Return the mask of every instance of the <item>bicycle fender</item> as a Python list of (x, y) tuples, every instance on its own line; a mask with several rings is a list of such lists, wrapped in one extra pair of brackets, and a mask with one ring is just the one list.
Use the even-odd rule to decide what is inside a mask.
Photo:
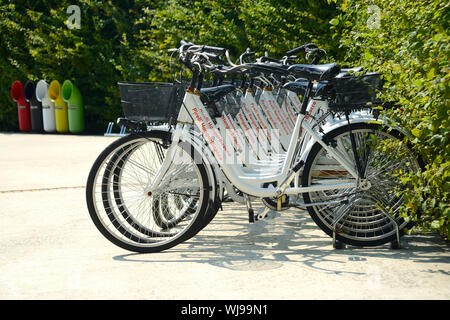
[(207, 167), (207, 171), (209, 179), (213, 182), (211, 185), (213, 189), (212, 195), (214, 195), (216, 186), (218, 186), (220, 192), (219, 193), (220, 200), (222, 200), (223, 193), (222, 191), (224, 190), (223, 177), (222, 173), (217, 162), (210, 151), (205, 145), (200, 134), (191, 129), (183, 129), (184, 134), (179, 138), (182, 140), (187, 138), (197, 152), (202, 155), (202, 159)]
[[(379, 124), (393, 129), (398, 131), (407, 137), (412, 138), (412, 135), (404, 129), (397, 125), (392, 124), (387, 117), (381, 117), (375, 118), (372, 114), (364, 112), (355, 112), (349, 115), (350, 124), (355, 123), (362, 123), (362, 122)], [(343, 119), (338, 119), (334, 121), (330, 124), (329, 128), (324, 128), (325, 133), (326, 133), (348, 123), (346, 119), (342, 118)]]
[[(396, 130), (400, 132), (407, 137), (411, 137), (411, 134), (407, 133), (405, 130), (398, 126), (393, 125), (388, 122), (386, 118), (379, 117), (378, 119), (374, 118), (372, 114), (356, 112), (350, 115), (349, 120), (350, 124), (363, 123), (367, 123), (371, 124), (373, 123), (382, 125)], [(332, 122), (328, 122), (322, 127), (323, 131), (323, 135), (327, 134), (332, 131), (340, 127), (348, 125), (348, 121), (344, 118), (340, 119), (334, 118)], [(306, 161), (306, 159), (311, 149), (316, 142), (315, 140), (311, 139), (308, 143), (301, 156), (300, 160)]]

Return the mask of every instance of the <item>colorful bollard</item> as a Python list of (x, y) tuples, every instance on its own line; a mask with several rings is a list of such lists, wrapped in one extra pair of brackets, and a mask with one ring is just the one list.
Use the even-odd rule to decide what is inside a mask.
[(19, 129), (24, 132), (31, 131), (31, 123), (30, 108), (30, 104), (26, 100), (24, 96), (24, 89), (22, 84), (20, 81), (16, 81), (12, 84), (11, 91), (11, 96), (13, 100), (17, 103), (18, 109), (18, 115)]
[(25, 83), (24, 90), (24, 95), (25, 99), (29, 102), (30, 106), (31, 127), (32, 131), (37, 132), (42, 132), (43, 128), (43, 121), (42, 106), (41, 102), (37, 100), (36, 93), (35, 83), (30, 80)]
[(55, 110), (54, 102), (50, 99), (48, 90), (49, 84), (43, 80), (40, 80), (36, 86), (36, 96), (37, 100), (41, 102), (42, 108), (43, 128), (45, 132), (51, 133), (56, 131)]
[(62, 97), (65, 102), (67, 102), (68, 108), (68, 119), (69, 131), (72, 133), (80, 133), (84, 131), (84, 115), (83, 100), (81, 94), (79, 90), (70, 80), (65, 80), (62, 86)]
[(48, 91), (49, 91), (49, 95), (50, 99), (54, 102), (55, 106), (55, 113), (56, 131), (60, 133), (65, 133), (69, 131), (68, 118), (68, 112), (67, 103), (62, 99), (61, 90), (61, 85), (57, 80), (53, 80), (50, 84)]

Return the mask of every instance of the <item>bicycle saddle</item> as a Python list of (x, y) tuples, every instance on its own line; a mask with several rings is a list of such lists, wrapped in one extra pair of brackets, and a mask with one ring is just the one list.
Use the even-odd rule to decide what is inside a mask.
[[(283, 87), (287, 90), (292, 91), (303, 96), (304, 96), (308, 86), (308, 82), (310, 82), (306, 79), (297, 79), (294, 81), (290, 81), (283, 85)], [(323, 92), (327, 84), (323, 84), (319, 83), (320, 84), (314, 84), (311, 93), (311, 97), (320, 96)]]
[(329, 63), (331, 64), (316, 65), (296, 64), (289, 67), (288, 71), (295, 75), (297, 77), (301, 78), (305, 78), (311, 81), (324, 81), (329, 80), (335, 77), (340, 71), (340, 65), (333, 63)]
[(206, 88), (202, 88), (200, 91), (200, 97), (201, 101), (205, 104), (217, 102), (219, 100), (227, 94), (234, 91), (235, 89), (234, 85), (228, 84), (224, 84), (226, 85), (221, 85), (213, 87)]

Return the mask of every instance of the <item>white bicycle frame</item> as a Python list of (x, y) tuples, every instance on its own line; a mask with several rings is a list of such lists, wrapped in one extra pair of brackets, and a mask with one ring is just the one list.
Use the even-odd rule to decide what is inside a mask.
[[(256, 157), (263, 160), (269, 159), (273, 162), (277, 161), (281, 162), (289, 145), (290, 135), (294, 128), (296, 117), (293, 113), (298, 111), (290, 100), (289, 94), (285, 96), (282, 105), (279, 106), (274, 96), (270, 90), (264, 90), (259, 100), (260, 104), (257, 103), (250, 90), (240, 97), (241, 109), (236, 116), (237, 124), (228, 114), (216, 120), (221, 128), (231, 128), (235, 129), (236, 135), (240, 137), (240, 143), (247, 137), (248, 142), (254, 152)], [(307, 112), (309, 116), (316, 116), (318, 108), (314, 108), (315, 102)], [(257, 161), (253, 160), (245, 165), (254, 166)], [(245, 133), (243, 136), (236, 127), (240, 127)], [(237, 150), (241, 148), (238, 143)], [(298, 97), (294, 95), (299, 103)], [(290, 129), (286, 130), (287, 126)], [(280, 146), (283, 146), (284, 151)], [(266, 161), (265, 165), (268, 165)]]
[[(300, 110), (300, 101), (294, 92), (287, 91), (282, 102), (282, 106), (279, 106), (274, 95), (268, 90), (264, 90), (259, 100), (263, 106), (268, 103), (271, 107), (264, 111), (262, 106), (256, 102), (252, 94), (252, 90), (248, 90), (241, 98), (241, 110), (237, 115), (238, 123), (233, 122), (229, 115), (223, 115), (222, 118), (216, 118), (222, 133), (224, 136), (225, 129), (233, 128), (236, 136), (231, 140), (237, 143), (232, 145), (238, 150), (242, 149), (241, 145), (245, 142), (245, 136), (247, 136), (249, 144), (254, 152), (256, 157), (260, 159), (265, 159), (269, 158), (271, 162), (258, 160), (255, 160), (252, 153), (250, 161), (244, 162), (246, 166), (253, 167), (261, 165), (269, 166), (273, 166), (277, 163), (281, 164), (286, 155), (286, 151), (289, 145), (290, 135), (284, 134), (281, 129), (282, 125), (278, 120), (282, 114), (285, 122), (293, 123), (290, 127), (290, 133), (294, 129), (296, 118), (294, 114)], [(308, 116), (315, 118), (321, 110), (324, 115), (327, 110), (320, 109), (327, 107), (323, 104), (318, 104), (322, 107), (316, 107), (317, 103), (313, 102), (307, 110)], [(253, 130), (253, 134), (244, 135), (240, 133), (239, 125), (244, 132), (248, 130)], [(308, 136), (301, 142), (305, 145), (309, 138)], [(278, 119), (273, 115), (280, 110)], [(334, 118), (330, 117), (326, 121), (333, 122)], [(279, 147), (282, 145), (284, 149)]]
[[(176, 147), (179, 141), (194, 138), (183, 136), (183, 128), (186, 124), (190, 125), (194, 124), (200, 131), (205, 141), (207, 146), (224, 175), (236, 188), (249, 195), (260, 198), (281, 196), (280, 190), (272, 186), (262, 187), (263, 183), (277, 181), (278, 185), (296, 173), (291, 171), (298, 143), (306, 133), (315, 141), (321, 144), (338, 163), (353, 176), (354, 180), (344, 181), (325, 180), (321, 183), (310, 187), (286, 187), (281, 194), (294, 195), (305, 192), (344, 189), (357, 187), (358, 174), (353, 163), (344, 156), (338, 150), (328, 146), (311, 126), (309, 122), (312, 118), (302, 114), (298, 114), (281, 170), (277, 170), (273, 173), (243, 170), (242, 165), (236, 161), (236, 155), (231, 145), (224, 140), (217, 125), (213, 122), (198, 95), (187, 91), (183, 100), (183, 104), (177, 120), (179, 123), (174, 130), (172, 144), (169, 148), (161, 168), (147, 188), (148, 192), (153, 189), (163, 180), (166, 171), (172, 163), (172, 152), (176, 152)], [(202, 155), (205, 144), (204, 142), (200, 151)], [(306, 159), (306, 154), (302, 154), (300, 159)], [(310, 100), (309, 105), (316, 101)], [(192, 144), (198, 148), (198, 144)]]

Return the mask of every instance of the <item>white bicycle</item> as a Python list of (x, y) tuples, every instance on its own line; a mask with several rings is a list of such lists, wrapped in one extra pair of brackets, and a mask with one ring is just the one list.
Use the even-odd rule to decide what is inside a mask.
[[(220, 56), (227, 56), (227, 51), (221, 48), (184, 43), (177, 51), (182, 62), (192, 70), (192, 80), (184, 94), (179, 85), (125, 83), (120, 86), (124, 110), (144, 106), (149, 118), (141, 117), (142, 121), (166, 120), (177, 111), (176, 125), (167, 129), (140, 130), (139, 123), (122, 119), (135, 132), (114, 142), (103, 151), (95, 162), (88, 177), (86, 193), (89, 212), (96, 226), (105, 237), (120, 247), (137, 252), (156, 252), (170, 248), (194, 236), (212, 220), (220, 206), (225, 192), (234, 200), (246, 204), (250, 221), (263, 218), (267, 210), (255, 215), (251, 203), (256, 198), (273, 200), (270, 209), (279, 210), (294, 206), (306, 207), (312, 218), (322, 230), (331, 236), (336, 248), (342, 243), (361, 246), (378, 245), (389, 242), (398, 245), (400, 236), (410, 221), (399, 215), (398, 210), (402, 202), (401, 189), (405, 188), (397, 177), (397, 172), (420, 170), (420, 163), (413, 155), (400, 130), (388, 127), (363, 110), (370, 108), (366, 103), (340, 103), (343, 97), (352, 97), (352, 93), (344, 91), (357, 77), (339, 77), (340, 69), (337, 64), (280, 66), (268, 63), (244, 63), (227, 67), (217, 64)], [(294, 122), (288, 117), (289, 110), (279, 114), (279, 120), (292, 121), (289, 141), (274, 154), (271, 149), (277, 145), (265, 135), (257, 141), (269, 141), (268, 147), (255, 150), (248, 140), (249, 135), (237, 128), (226, 127), (224, 114), (213, 119), (204, 103), (219, 101), (236, 90), (232, 85), (221, 85), (203, 90), (206, 94), (200, 94), (204, 74), (212, 73), (226, 75), (244, 75), (253, 79), (283, 76), (306, 79), (285, 83), (284, 87), (289, 90), (304, 89), (303, 99)], [(263, 128), (262, 119), (248, 130), (258, 131)], [(319, 118), (306, 112), (315, 109), (325, 113)], [(177, 99), (182, 98), (181, 109), (177, 109)], [(160, 105), (168, 106), (163, 114)], [(320, 83), (321, 89), (314, 90)]]

